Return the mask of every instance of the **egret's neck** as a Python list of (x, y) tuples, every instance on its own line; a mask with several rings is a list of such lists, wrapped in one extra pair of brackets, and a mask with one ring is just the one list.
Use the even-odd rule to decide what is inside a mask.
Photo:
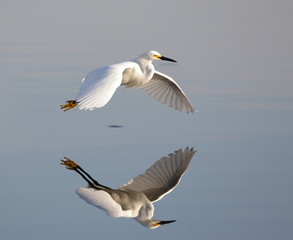
[(144, 58), (139, 57), (134, 60), (138, 65), (139, 65), (142, 72), (146, 79), (149, 80), (151, 79), (153, 75), (155, 70), (151, 60)]
[(135, 220), (141, 224), (141, 225), (150, 228), (148, 227), (152, 225), (151, 224), (152, 220), (150, 219), (145, 219), (143, 220), (139, 218), (135, 218)]

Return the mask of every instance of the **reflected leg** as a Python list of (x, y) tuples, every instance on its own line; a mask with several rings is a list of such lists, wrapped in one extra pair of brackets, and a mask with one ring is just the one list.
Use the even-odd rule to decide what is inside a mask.
[[(61, 165), (65, 165), (67, 169), (76, 171), (89, 185), (89, 186), (98, 190), (105, 189), (110, 189), (110, 188), (99, 183), (94, 179), (84, 170), (77, 164), (73, 161), (70, 159), (64, 156), (65, 160), (60, 160), (62, 161)], [(98, 188), (99, 187), (101, 188)]]

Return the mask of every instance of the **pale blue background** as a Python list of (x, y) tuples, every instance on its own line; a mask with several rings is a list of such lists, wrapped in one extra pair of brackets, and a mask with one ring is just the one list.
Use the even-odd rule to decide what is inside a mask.
[[(292, 1), (255, 0), (137, 1), (24, 1), (2, 0), (0, 4), (0, 103), (1, 107), (0, 214), (0, 239), (142, 239), (267, 239), (293, 239), (292, 187), (293, 147), (293, 66)], [(113, 219), (79, 199), (73, 190), (86, 184), (79, 176), (59, 165), (59, 161), (64, 155), (77, 161), (105, 185), (117, 187), (142, 172), (161, 157), (188, 145), (199, 150), (177, 189), (156, 204), (155, 219), (177, 219), (177, 222), (151, 231), (128, 219)], [(70, 99), (74, 98), (83, 76), (93, 68), (130, 59), (150, 49), (156, 50), (168, 57), (176, 59), (178, 63), (155, 63), (157, 69), (173, 77), (185, 91), (198, 111), (194, 114), (186, 114), (172, 109), (153, 100), (142, 91), (137, 89), (119, 90), (106, 107), (90, 112), (75, 110), (65, 113), (59, 109), (59, 105)], [(112, 124), (124, 125), (124, 128), (107, 128)]]

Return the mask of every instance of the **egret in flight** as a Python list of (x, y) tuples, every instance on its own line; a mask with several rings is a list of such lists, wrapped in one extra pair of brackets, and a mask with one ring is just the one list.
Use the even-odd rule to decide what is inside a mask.
[(88, 186), (77, 188), (76, 193), (88, 203), (105, 211), (107, 215), (114, 217), (122, 217), (133, 218), (142, 225), (148, 228), (153, 229), (165, 224), (174, 222), (176, 220), (170, 220), (164, 221), (152, 219), (154, 212), (154, 208), (153, 203), (161, 199), (167, 194), (171, 192), (178, 184), (181, 178), (187, 169), (192, 158), (196, 151), (188, 147), (184, 150), (180, 149), (162, 158), (156, 162), (142, 174), (134, 178), (127, 183), (117, 189), (112, 189), (101, 184), (95, 180), (84, 170), (77, 164), (68, 158), (65, 157), (61, 164), (66, 166), (67, 168), (76, 172), (88, 183)]
[(117, 88), (121, 85), (123, 85), (127, 88), (132, 87), (140, 88), (144, 90), (151, 96), (162, 103), (181, 111), (189, 112), (193, 112), (194, 108), (183, 91), (175, 81), (170, 77), (160, 72), (156, 71), (152, 63), (155, 60), (161, 60), (175, 62), (175, 60), (163, 56), (159, 53), (153, 50), (145, 53), (139, 56), (133, 60), (111, 65), (96, 69), (87, 74), (85, 78), (83, 78), (81, 86), (75, 100), (68, 100), (65, 105), (61, 105), (61, 109), (67, 111), (77, 106), (81, 109), (92, 110), (96, 108), (100, 108), (107, 104), (112, 97)]

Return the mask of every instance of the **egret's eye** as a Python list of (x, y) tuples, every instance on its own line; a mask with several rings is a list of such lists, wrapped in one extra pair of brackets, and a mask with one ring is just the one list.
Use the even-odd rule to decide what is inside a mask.
[(158, 58), (160, 58), (162, 56), (154, 54), (153, 57)]

